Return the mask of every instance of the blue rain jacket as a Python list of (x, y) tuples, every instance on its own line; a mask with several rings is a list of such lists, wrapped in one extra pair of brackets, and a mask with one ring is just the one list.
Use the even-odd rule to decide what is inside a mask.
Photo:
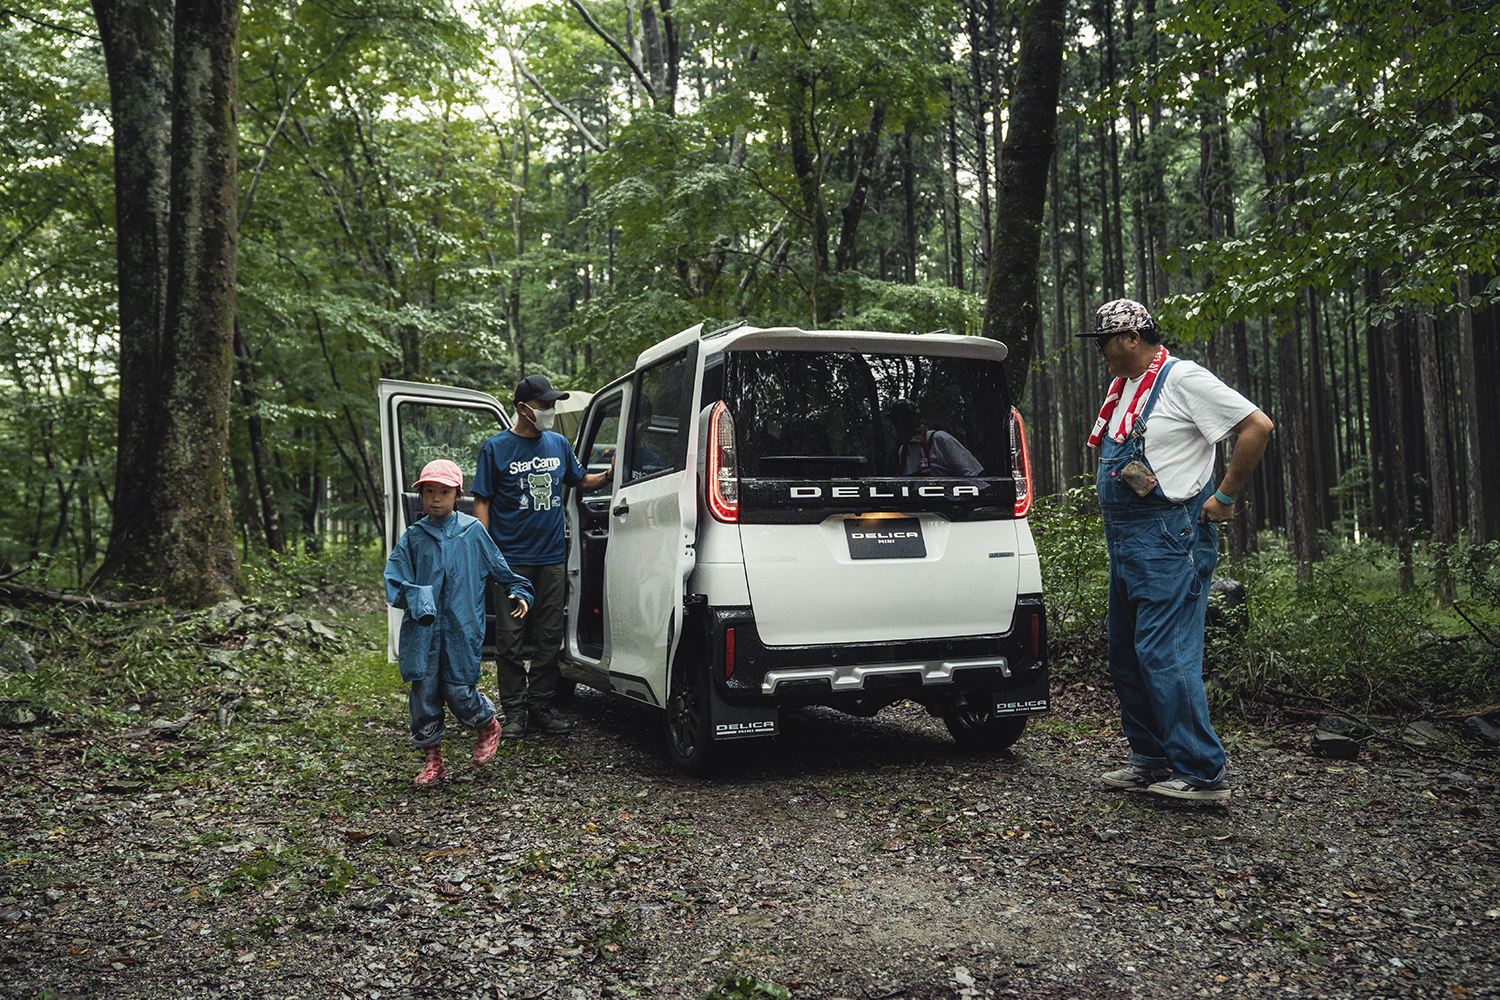
[(439, 655), (445, 651), (450, 683), (478, 685), (485, 628), (485, 593), (488, 579), (509, 587), (508, 595), (534, 604), (534, 595), (528, 580), (514, 573), (478, 518), (456, 511), (438, 523), (425, 516), (407, 529), (393, 550), (384, 569), (387, 603), (407, 612), (401, 624), (398, 658), (403, 682), (424, 678), (429, 668), (442, 662)]

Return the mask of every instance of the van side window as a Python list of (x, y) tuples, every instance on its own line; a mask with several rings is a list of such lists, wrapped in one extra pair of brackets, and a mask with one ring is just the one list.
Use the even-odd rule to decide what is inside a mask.
[(632, 409), (628, 451), (628, 479), (632, 481), (668, 472), (683, 471), (685, 467), (694, 364), (692, 355), (677, 355), (642, 371)]
[[(407, 512), (407, 524), (423, 517), (421, 495), (408, 487), (427, 463), (436, 459), (453, 460), (464, 473), (466, 483), (472, 484), (476, 456), (485, 441), (503, 428), (490, 410), (474, 407), (452, 405), (427, 401), (404, 401), (399, 404), (399, 481), (403, 486), (403, 497)], [(472, 511), (472, 498), (466, 494), (460, 498), (458, 509), (465, 513)]]
[(620, 402), (618, 397), (597, 406), (595, 416), (590, 427), (586, 429), (578, 455), (590, 474), (608, 471), (611, 466), (618, 437)]

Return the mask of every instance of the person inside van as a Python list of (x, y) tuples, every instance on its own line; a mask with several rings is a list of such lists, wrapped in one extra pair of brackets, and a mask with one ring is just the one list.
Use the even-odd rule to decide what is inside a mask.
[(634, 422), (633, 445), (633, 457), (631, 471), (631, 480), (638, 479), (653, 475), (667, 467), (658, 454), (647, 443), (647, 436), (654, 413), (654, 406), (649, 396), (642, 396), (638, 405)]
[(896, 473), (905, 476), (976, 476), (982, 474), (983, 466), (953, 435), (941, 430), (931, 430), (923, 420), (918, 406), (911, 400), (903, 398), (893, 401), (889, 411), (889, 416), (898, 440), (902, 442), (896, 452)]

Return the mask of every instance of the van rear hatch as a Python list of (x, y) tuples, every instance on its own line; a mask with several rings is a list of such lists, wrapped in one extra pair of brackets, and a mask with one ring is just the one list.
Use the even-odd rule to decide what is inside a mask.
[(1017, 594), (1018, 568), (1010, 409), (1003, 366), (1004, 346), (975, 338), (829, 336), (819, 345), (805, 335), (795, 345), (760, 348), (737, 344), (725, 352), (724, 393), (733, 421), (739, 476), (739, 527), (753, 609), (761, 639), (769, 645), (832, 644), (998, 634), (1009, 630)]

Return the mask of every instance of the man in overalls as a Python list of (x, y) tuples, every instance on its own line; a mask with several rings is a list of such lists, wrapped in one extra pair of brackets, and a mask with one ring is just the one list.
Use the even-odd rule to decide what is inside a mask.
[[(1211, 724), (1202, 676), (1205, 617), (1212, 573), (1217, 561), (1217, 523), (1233, 518), (1236, 499), (1262, 457), (1274, 424), (1259, 408), (1197, 363), (1169, 355), (1150, 312), (1139, 302), (1121, 298), (1099, 307), (1092, 333), (1113, 379), (1088, 444), (1100, 450), (1097, 484), (1110, 560), (1108, 639), (1109, 670), (1121, 705), (1122, 728), (1131, 749), (1127, 766), (1102, 776), (1105, 785), (1182, 800), (1221, 801), (1230, 799), (1225, 752)], [(1238, 434), (1228, 469), (1219, 484), (1212, 482), (1216, 443)]]

